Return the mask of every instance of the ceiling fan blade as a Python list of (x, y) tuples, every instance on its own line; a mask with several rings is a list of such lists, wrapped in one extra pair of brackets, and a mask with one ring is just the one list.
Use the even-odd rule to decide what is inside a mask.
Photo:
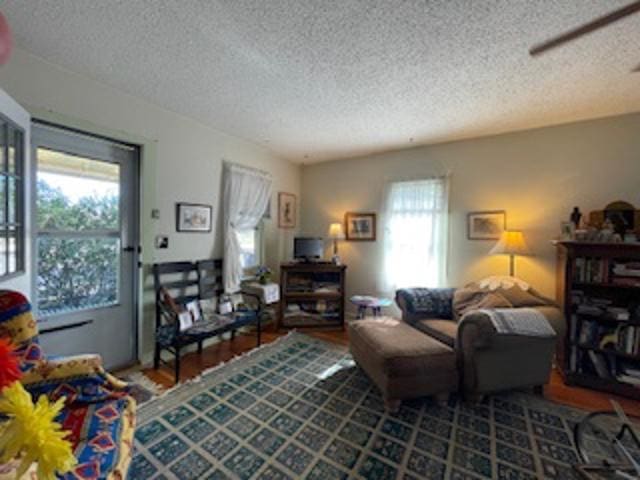
[(635, 13), (640, 12), (640, 0), (630, 4), (592, 21), (577, 28), (532, 47), (529, 52), (531, 56), (536, 56), (546, 51), (564, 44), (577, 38), (597, 30), (628, 16)]

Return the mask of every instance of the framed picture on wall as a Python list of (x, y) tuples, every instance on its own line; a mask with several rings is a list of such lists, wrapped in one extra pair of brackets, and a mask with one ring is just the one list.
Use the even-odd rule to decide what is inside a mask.
[(506, 213), (503, 209), (498, 211), (488, 211), (470, 212), (467, 216), (467, 238), (470, 240), (498, 240), (506, 227)]
[(197, 232), (202, 233), (211, 232), (212, 226), (212, 207), (209, 205), (185, 203), (177, 203), (176, 216), (176, 230), (179, 232)]
[(345, 214), (345, 224), (346, 240), (351, 241), (376, 241), (376, 213), (363, 213), (349, 212)]
[(296, 224), (296, 197), (293, 193), (279, 192), (278, 197), (278, 224), (279, 228), (295, 228)]

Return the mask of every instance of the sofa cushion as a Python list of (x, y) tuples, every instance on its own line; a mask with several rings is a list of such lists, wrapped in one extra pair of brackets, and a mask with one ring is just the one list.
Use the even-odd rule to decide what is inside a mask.
[(421, 334), (412, 327), (404, 322), (392, 319), (382, 320), (365, 320), (354, 322), (350, 325), (350, 343), (357, 348), (368, 353), (366, 360), (370, 367), (383, 370), (386, 375), (396, 377), (410, 376), (415, 377), (423, 375), (427, 376), (434, 373), (445, 374), (456, 371), (456, 357), (452, 348), (437, 340), (426, 335)]
[(411, 322), (411, 325), (422, 332), (434, 338), (452, 348), (455, 346), (458, 327), (458, 323), (452, 320), (440, 319), (424, 319)]

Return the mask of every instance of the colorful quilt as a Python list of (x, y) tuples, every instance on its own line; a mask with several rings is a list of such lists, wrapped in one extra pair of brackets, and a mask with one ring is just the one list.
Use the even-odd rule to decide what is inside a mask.
[(105, 372), (98, 355), (83, 355), (68, 357), (47, 357), (38, 341), (37, 323), (32, 314), (30, 304), (21, 293), (5, 290), (0, 292), (0, 336), (9, 337), (18, 348), (23, 373), (22, 382), (35, 399), (41, 395), (47, 395), (52, 401), (64, 396), (66, 406), (57, 419), (69, 433), (69, 439), (72, 443), (78, 463), (74, 469), (60, 478), (67, 480), (112, 480), (126, 478), (132, 454), (132, 442), (135, 424), (136, 401), (128, 394), (127, 385)]

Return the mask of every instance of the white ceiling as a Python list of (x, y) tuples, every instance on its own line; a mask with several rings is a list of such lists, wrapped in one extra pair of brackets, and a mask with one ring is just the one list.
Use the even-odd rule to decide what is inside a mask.
[(18, 45), (43, 58), (231, 134), (260, 143), (281, 156), (303, 163), (623, 113), (640, 110), (640, 73), (628, 73), (640, 63), (640, 13), (533, 60), (528, 54), (529, 46), (625, 4), (631, 0), (117, 0), (0, 0), (0, 7), (12, 25)]

